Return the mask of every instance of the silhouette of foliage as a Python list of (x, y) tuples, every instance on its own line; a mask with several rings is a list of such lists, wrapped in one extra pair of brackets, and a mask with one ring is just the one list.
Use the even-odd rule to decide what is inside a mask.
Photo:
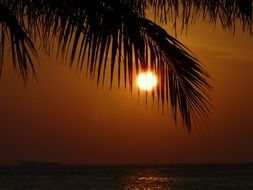
[(205, 122), (208, 115), (210, 106), (209, 99), (210, 86), (207, 81), (209, 76), (188, 48), (181, 43), (174, 37), (170, 35), (161, 27), (146, 16), (148, 10), (152, 10), (156, 20), (163, 22), (175, 22), (180, 19), (184, 27), (200, 18), (207, 22), (214, 23), (221, 22), (223, 29), (227, 28), (234, 31), (238, 23), (246, 31), (251, 32), (252, 26), (252, 0), (246, 0), (121, 0), (96, 0), (92, 1), (78, 0), (0, 0), (0, 68), (2, 68), (6, 40), (8, 39), (11, 46), (14, 69), (18, 61), (18, 69), (26, 82), (30, 71), (35, 72), (33, 61), (37, 56), (34, 41), (37, 37), (41, 40), (44, 50), (49, 52), (52, 47), (57, 46), (58, 53), (65, 57), (72, 67), (74, 63), (80, 70), (85, 65), (90, 76), (96, 76), (98, 82), (104, 80), (107, 67), (110, 66), (110, 72), (111, 86), (113, 82), (115, 68), (117, 68), (118, 84), (120, 86), (121, 73), (123, 72), (125, 87), (128, 83), (131, 89), (133, 84), (133, 72), (143, 70), (151, 69), (158, 75), (159, 85), (156, 90), (158, 101), (170, 103), (175, 119), (177, 119), (177, 112), (179, 111), (186, 127), (191, 130), (192, 119), (200, 119)]

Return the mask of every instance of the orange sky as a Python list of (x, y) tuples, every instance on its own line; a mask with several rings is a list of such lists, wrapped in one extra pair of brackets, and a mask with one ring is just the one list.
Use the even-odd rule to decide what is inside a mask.
[(75, 69), (69, 71), (68, 67), (57, 64), (55, 56), (46, 57), (41, 55), (39, 60), (40, 64), (37, 68), (39, 84), (33, 79), (25, 89), (21, 80), (17, 80), (17, 76), (6, 64), (0, 82), (0, 97), (1, 101), (0, 112), (0, 164), (7, 164), (30, 160), (52, 162), (92, 164), (147, 163), (189, 163), (224, 162), (253, 162), (253, 150), (252, 146), (253, 130), (253, 74), (253, 58), (252, 54), (253, 44), (252, 36), (238, 32), (233, 36), (228, 32), (221, 31), (218, 27), (215, 32), (213, 26), (196, 23), (194, 27), (189, 27), (187, 35), (183, 34), (177, 37), (190, 48), (204, 64), (213, 79), (211, 83), (214, 87), (212, 104), (214, 109), (209, 121), (208, 128), (197, 129), (195, 127), (190, 135), (185, 128), (175, 126), (171, 116), (165, 115), (150, 103), (147, 110), (142, 96), (139, 103), (136, 94), (131, 95), (129, 91), (123, 89), (117, 89), (115, 81), (115, 86), (110, 92), (108, 84), (103, 87), (96, 87), (96, 81), (86, 79), (84, 74), (76, 74)]

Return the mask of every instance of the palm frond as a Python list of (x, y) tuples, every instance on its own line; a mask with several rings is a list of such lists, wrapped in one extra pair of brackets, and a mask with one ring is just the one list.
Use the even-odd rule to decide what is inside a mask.
[(145, 0), (145, 4), (149, 5), (152, 9), (155, 16), (162, 22), (176, 22), (177, 19), (182, 21), (182, 26), (188, 25), (193, 22), (197, 19), (202, 19), (210, 23), (216, 23), (219, 21), (222, 25), (223, 28), (227, 28), (233, 31), (236, 29), (236, 25), (242, 27), (244, 31), (252, 32), (252, 0)]
[[(204, 122), (207, 117), (210, 108), (208, 94), (210, 87), (206, 81), (207, 74), (200, 65), (199, 61), (193, 57), (188, 49), (159, 26), (135, 13), (124, 7), (116, 6), (118, 11), (112, 11), (113, 4), (109, 6), (105, 4), (94, 3), (94, 6), (98, 7), (99, 12), (89, 11), (80, 13), (78, 17), (65, 13), (63, 18), (59, 17), (60, 20), (53, 19), (53, 26), (55, 36), (59, 32), (59, 46), (63, 55), (71, 54), (70, 63), (72, 64), (76, 56), (80, 62), (81, 59), (81, 68), (83, 63), (83, 57), (87, 56), (87, 70), (92, 78), (97, 72), (97, 80), (104, 79), (105, 75), (106, 64), (110, 64), (110, 77), (112, 86), (114, 79), (115, 66), (118, 68), (118, 84), (120, 84), (121, 67), (123, 66), (124, 72), (125, 86), (127, 82), (132, 89), (133, 83), (133, 70), (137, 71), (152, 68), (159, 76), (159, 88), (157, 88), (157, 95), (163, 104), (169, 100), (176, 120), (176, 114), (179, 110), (186, 126), (190, 129), (193, 119), (197, 114)], [(108, 52), (111, 52), (111, 60), (107, 61)], [(81, 43), (80, 49), (77, 48), (79, 39)], [(101, 77), (102, 65), (103, 67), (103, 76)], [(46, 18), (47, 22), (50, 19)]]
[(10, 41), (10, 43), (12, 52), (13, 68), (18, 71), (19, 71), (24, 81), (26, 81), (30, 70), (31, 70), (34, 75), (35, 73), (33, 62), (33, 59), (36, 55), (36, 51), (33, 43), (27, 34), (25, 30), (22, 25), (11, 12), (8, 8), (0, 4), (0, 28), (2, 32), (0, 38), (1, 45), (0, 48), (0, 70), (2, 70), (5, 45), (7, 37)]

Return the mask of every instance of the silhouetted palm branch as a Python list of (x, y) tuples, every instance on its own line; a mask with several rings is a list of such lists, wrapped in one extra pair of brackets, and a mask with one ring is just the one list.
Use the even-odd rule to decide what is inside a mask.
[(145, 2), (150, 4), (153, 9), (153, 11), (158, 17), (160, 21), (167, 21), (167, 19), (174, 21), (179, 17), (184, 25), (188, 24), (195, 21), (195, 19), (200, 18), (210, 23), (215, 23), (218, 21), (221, 23), (223, 28), (227, 28), (231, 30), (235, 30), (235, 29), (238, 24), (241, 25), (244, 30), (252, 31), (252, 0), (146, 0)]
[[(1, 32), (0, 41), (0, 71), (2, 71), (2, 67), (4, 59), (4, 55), (5, 43), (6, 38), (9, 38), (12, 52), (12, 56), (13, 64), (14, 69), (20, 70), (20, 72), (24, 80), (26, 80), (28, 75), (29, 67), (31, 68), (33, 73), (35, 72), (34, 69), (32, 57), (36, 55), (36, 52), (35, 47), (32, 41), (29, 37), (27, 32), (23, 25), (7, 7), (2, 4), (0, 4), (0, 28)], [(18, 69), (17, 68), (17, 61), (18, 63)]]
[(70, 0), (0, 0), (0, 24), (2, 32), (0, 39), (1, 68), (2, 68), (6, 35), (8, 34), (12, 48), (14, 68), (17, 59), (19, 63), (19, 69), (24, 78), (27, 78), (29, 69), (28, 64), (33, 70), (33, 56), (37, 55), (31, 39), (39, 37), (46, 51), (57, 43), (58, 53), (62, 54), (72, 65), (76, 63), (78, 68), (82, 69), (85, 64), (91, 77), (97, 76), (97, 81), (104, 80), (107, 66), (109, 63), (112, 86), (115, 67), (117, 70), (119, 86), (123, 67), (123, 73), (125, 85), (129, 84), (132, 89), (133, 81), (133, 71), (145, 70), (151, 68), (159, 75), (159, 86), (157, 90), (158, 100), (170, 103), (175, 117), (179, 110), (186, 126), (190, 129), (193, 118), (197, 117), (205, 121), (209, 111), (209, 93), (210, 87), (207, 81), (208, 75), (201, 66), (199, 62), (185, 46), (159, 26), (146, 18), (146, 11), (151, 8), (154, 14), (161, 22), (166, 21), (175, 22), (180, 17), (184, 26), (200, 17), (208, 22), (215, 23), (219, 20), (224, 28), (234, 29), (239, 20), (244, 29), (251, 32), (252, 14), (252, 0), (148, 0), (96, 0), (92, 1)]

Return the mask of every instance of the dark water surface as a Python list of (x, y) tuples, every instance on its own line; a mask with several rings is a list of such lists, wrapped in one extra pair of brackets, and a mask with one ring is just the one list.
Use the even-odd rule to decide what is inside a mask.
[(253, 190), (253, 164), (226, 164), (188, 165), (173, 165), (151, 166), (75, 166), (53, 165), (32, 165), (28, 166), (24, 165), (16, 166), (0, 166), (0, 190), (33, 190), (31, 189), (40, 190), (89, 190), (108, 189), (139, 190), (143, 189), (148, 190), (218, 190)]

